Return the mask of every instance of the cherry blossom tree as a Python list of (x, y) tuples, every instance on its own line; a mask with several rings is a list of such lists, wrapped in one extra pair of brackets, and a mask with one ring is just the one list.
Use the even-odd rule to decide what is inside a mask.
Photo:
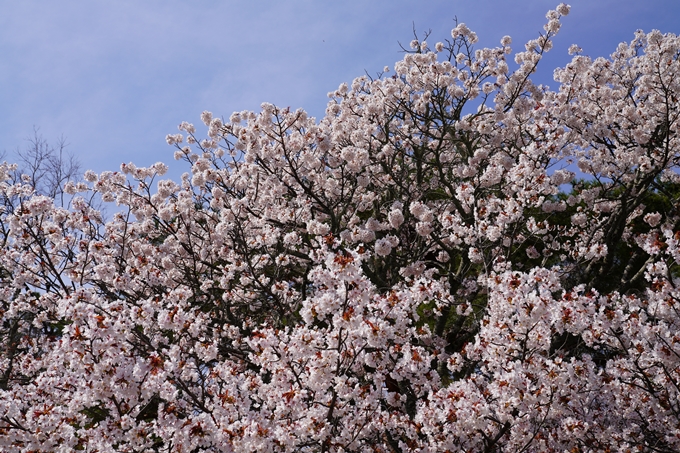
[[(573, 46), (574, 60), (556, 72), (557, 92), (533, 83), (530, 78), (570, 8), (563, 4), (548, 13), (544, 33), (513, 55), (508, 36), (495, 48), (474, 49), (478, 37), (462, 23), (452, 30), (451, 38), (433, 46), (415, 39), (404, 59), (378, 78), (362, 77), (332, 92), (322, 120), (265, 103), (260, 113), (241, 111), (224, 120), (204, 111), (205, 139), (187, 122), (166, 139), (191, 169), (178, 182), (162, 178), (168, 167), (161, 163), (143, 169), (127, 163), (117, 172), (85, 173), (85, 182), (68, 184), (69, 210), (20, 181), (12, 182), (12, 165), (0, 165), (3, 196), (16, 204), (2, 213), (0, 364), (0, 447), (3, 451), (240, 452), (450, 452), (680, 451), (680, 104), (680, 37), (639, 31), (630, 44), (621, 44), (609, 58), (589, 59)], [(95, 194), (118, 210), (107, 222), (89, 201)]]

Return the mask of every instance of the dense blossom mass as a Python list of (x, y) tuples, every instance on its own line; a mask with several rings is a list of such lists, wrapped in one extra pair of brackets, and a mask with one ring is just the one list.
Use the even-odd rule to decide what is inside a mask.
[[(15, 166), (1, 165), (0, 256), (0, 450), (4, 452), (564, 452), (680, 452), (680, 38), (671, 34), (637, 32), (631, 44), (621, 44), (609, 58), (590, 59), (572, 45), (573, 61), (554, 73), (557, 91), (533, 84), (530, 77), (570, 8), (562, 4), (548, 14), (544, 33), (513, 55), (509, 36), (496, 48), (473, 49), (478, 37), (461, 22), (442, 43), (413, 42), (405, 58), (378, 78), (361, 77), (331, 93), (325, 116), (318, 121), (305, 113), (264, 104), (260, 113), (242, 111), (225, 120), (203, 112), (208, 137), (202, 138), (188, 122), (166, 139), (191, 169), (178, 182), (161, 178), (168, 167), (160, 163), (144, 169), (125, 163), (118, 172), (86, 173), (82, 182), (65, 185), (68, 203), (62, 206), (14, 174)], [(109, 206), (107, 221), (96, 206)]]

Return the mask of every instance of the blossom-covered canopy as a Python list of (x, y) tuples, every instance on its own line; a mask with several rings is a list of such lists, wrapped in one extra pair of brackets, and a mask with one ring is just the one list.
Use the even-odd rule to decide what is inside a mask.
[[(160, 163), (144, 169), (125, 163), (118, 172), (86, 173), (84, 182), (66, 184), (69, 202), (63, 207), (16, 176), (16, 166), (1, 165), (0, 257), (0, 450), (8, 452), (448, 452), (680, 451), (680, 443), (680, 71), (680, 37), (639, 31), (630, 44), (621, 44), (609, 58), (592, 59), (578, 53), (566, 67), (556, 70), (557, 92), (532, 83), (530, 77), (570, 8), (563, 4), (548, 13), (544, 34), (513, 55), (509, 36), (496, 48), (475, 49), (476, 35), (461, 23), (443, 43), (414, 42), (404, 59), (375, 79), (365, 76), (332, 92), (324, 118), (264, 104), (261, 112), (236, 112), (226, 121), (206, 112), (200, 117), (208, 129), (204, 140), (188, 122), (166, 139), (191, 169), (179, 182), (161, 178), (168, 167)], [(96, 207), (108, 205), (109, 220)]]

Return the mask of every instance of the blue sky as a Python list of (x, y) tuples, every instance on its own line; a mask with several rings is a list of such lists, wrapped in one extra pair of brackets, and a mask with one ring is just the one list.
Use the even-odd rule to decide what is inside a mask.
[[(288, 0), (269, 1), (199, 0), (86, 0), (0, 0), (0, 150), (10, 152), (25, 145), (35, 126), (53, 144), (62, 134), (86, 170), (116, 170), (122, 162), (132, 161), (141, 166), (161, 161), (171, 164), (173, 149), (165, 143), (165, 134), (175, 133), (181, 120), (200, 124), (199, 114), (206, 109), (223, 118), (238, 110), (257, 110), (262, 102), (303, 109), (320, 118), (327, 102), (326, 93), (366, 72), (374, 74), (402, 58), (398, 42), (408, 46), (414, 24), (417, 31), (431, 30), (430, 44), (449, 37), (455, 16), (479, 34), (481, 46), (496, 46), (503, 35), (512, 35), (515, 49), (541, 32), (545, 13), (559, 2), (540, 0), (383, 0), (368, 1)], [(680, 0), (572, 0), (572, 13), (563, 20), (563, 26), (537, 77), (540, 82), (551, 84), (552, 69), (568, 62), (567, 47), (578, 43), (590, 57), (609, 55), (620, 41), (631, 41), (635, 29), (680, 33)]]

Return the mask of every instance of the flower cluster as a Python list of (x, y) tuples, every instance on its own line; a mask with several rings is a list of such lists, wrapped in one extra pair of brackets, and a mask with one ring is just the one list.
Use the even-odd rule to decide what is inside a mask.
[[(325, 117), (318, 121), (305, 113), (263, 103), (261, 112), (236, 112), (226, 120), (202, 113), (207, 139), (186, 121), (166, 140), (190, 169), (178, 182), (163, 178), (168, 166), (159, 163), (147, 168), (124, 163), (119, 171), (85, 174), (85, 182), (67, 185), (68, 206), (61, 207), (25, 182), (12, 180), (13, 166), (0, 164), (0, 342), (0, 450), (10, 452), (68, 451), (189, 452), (679, 451), (680, 437), (680, 37), (638, 31), (632, 43), (620, 45), (610, 59), (577, 56), (555, 74), (558, 91), (534, 85), (530, 78), (570, 8), (563, 4), (548, 13), (544, 33), (513, 56), (518, 69), (510, 70), (511, 37), (503, 37), (501, 47), (473, 49), (478, 36), (462, 23), (432, 49), (418, 39), (389, 75), (359, 78), (331, 92)], [(98, 199), (115, 206), (109, 220), (96, 209)]]

